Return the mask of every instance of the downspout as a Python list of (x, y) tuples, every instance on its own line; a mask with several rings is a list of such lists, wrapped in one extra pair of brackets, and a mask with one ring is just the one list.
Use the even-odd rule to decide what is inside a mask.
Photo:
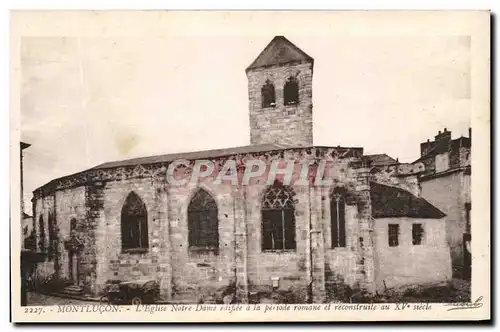
[(59, 229), (57, 221), (57, 191), (55, 188), (54, 195), (54, 200), (53, 207), (54, 205), (53, 222), (52, 228), (53, 237), (52, 241), (55, 242), (55, 247), (53, 242), (49, 245), (53, 246), (54, 271), (56, 276), (56, 279), (59, 279), (60, 275), (59, 256)]
[(236, 291), (237, 283), (238, 279), (237, 272), (237, 232), (236, 221), (237, 223), (236, 216), (236, 195), (233, 191), (233, 254), (234, 252), (233, 261), (234, 282), (235, 284), (235, 293)]
[(243, 202), (244, 214), (243, 213), (244, 219), (244, 230), (245, 244), (244, 248), (243, 257), (244, 267), (243, 265), (245, 279), (244, 282), (244, 287), (245, 297), (248, 298), (249, 291), (248, 286), (248, 256), (247, 258), (248, 252), (248, 242), (247, 221), (247, 192), (246, 187), (244, 187), (243, 194), (243, 198), (244, 198)]
[[(240, 185), (234, 186), (233, 197), (233, 218), (234, 222), (233, 226), (234, 238), (234, 273), (236, 290), (235, 291), (235, 296), (241, 295), (241, 291), (240, 287), (243, 286), (243, 302), (246, 303), (248, 296), (247, 262), (246, 233), (246, 202), (245, 204), (246, 197), (245, 190), (241, 196), (242, 187)], [(237, 201), (242, 199), (244, 200), (237, 206), (243, 208), (243, 221), (236, 217)], [(238, 276), (243, 269), (244, 281)], [(238, 257), (238, 255), (243, 255), (243, 257)], [(242, 225), (237, 223), (243, 223), (243, 229)]]

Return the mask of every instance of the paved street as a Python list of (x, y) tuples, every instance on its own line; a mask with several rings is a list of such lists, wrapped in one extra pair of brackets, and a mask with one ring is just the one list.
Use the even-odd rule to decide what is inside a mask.
[(32, 306), (47, 305), (67, 305), (71, 304), (75, 305), (94, 304), (98, 304), (98, 302), (69, 299), (51, 296), (41, 294), (37, 293), (29, 292), (28, 295), (28, 305)]

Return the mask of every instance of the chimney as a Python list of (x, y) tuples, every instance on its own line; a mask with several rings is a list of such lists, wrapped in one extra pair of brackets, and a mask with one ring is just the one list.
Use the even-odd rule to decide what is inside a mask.
[(469, 127), (469, 137), (471, 140), (472, 136), (471, 131), (471, 127)]
[(433, 142), (430, 142), (429, 138), (427, 141), (428, 142), (424, 142), (420, 144), (420, 155), (421, 157), (425, 155), (433, 146)]
[(448, 131), (445, 127), (443, 132), (439, 131), (437, 135), (435, 137), (435, 141), (443, 141), (441, 140), (451, 141), (451, 131)]

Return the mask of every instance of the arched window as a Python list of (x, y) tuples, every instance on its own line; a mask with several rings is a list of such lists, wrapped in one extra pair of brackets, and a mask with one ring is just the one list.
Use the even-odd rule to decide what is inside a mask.
[(346, 247), (346, 239), (345, 216), (345, 202), (344, 195), (335, 191), (332, 195), (330, 203), (331, 221), (331, 234), (332, 248), (341, 247)]
[(189, 247), (192, 249), (213, 250), (217, 253), (219, 246), (218, 212), (217, 206), (215, 201), (209, 193), (202, 189), (200, 189), (195, 193), (190, 202), (188, 208), (188, 217)]
[(291, 188), (280, 183), (276, 182), (274, 185), (268, 188), (263, 198), (262, 211), (262, 250), (275, 250), (296, 249), (296, 241), (295, 237), (296, 233), (295, 224), (295, 211), (294, 198), (295, 194)]
[(46, 248), (46, 237), (44, 220), (42, 215), (40, 215), (39, 222), (39, 235), (40, 233), (39, 240), (39, 248), (41, 252), (45, 252)]
[(148, 229), (147, 210), (145, 205), (138, 195), (132, 191), (127, 197), (121, 212), (121, 228), (122, 250), (139, 249), (145, 250), (149, 248), (148, 237)]
[(262, 106), (263, 108), (268, 107), (273, 107), (276, 105), (275, 90), (274, 86), (271, 81), (267, 80), (266, 79), (265, 85), (261, 88), (262, 100)]
[(289, 77), (287, 81), (284, 86), (284, 104), (287, 105), (291, 105), (298, 104), (299, 102), (299, 89), (297, 80), (293, 77)]

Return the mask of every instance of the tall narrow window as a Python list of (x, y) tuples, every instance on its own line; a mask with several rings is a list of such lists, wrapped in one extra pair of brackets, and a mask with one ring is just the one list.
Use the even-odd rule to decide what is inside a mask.
[(466, 227), (466, 232), (469, 233), (471, 232), (471, 222), (470, 217), (471, 207), (471, 203), (465, 203), (465, 209)]
[(397, 224), (389, 224), (388, 227), (388, 243), (390, 247), (395, 247), (399, 245), (399, 225)]
[(188, 209), (188, 217), (189, 245), (190, 249), (210, 250), (218, 253), (219, 244), (218, 213), (218, 209), (215, 201), (211, 195), (206, 191), (200, 188), (191, 199)]
[(77, 220), (74, 218), (72, 218), (70, 222), (70, 235), (74, 235), (76, 231), (77, 224)]
[(343, 195), (334, 193), (331, 199), (330, 209), (331, 215), (331, 232), (332, 248), (341, 247), (346, 247), (346, 239), (345, 216), (345, 201)]
[(287, 81), (284, 86), (284, 104), (287, 105), (291, 105), (298, 104), (299, 102), (299, 91), (297, 79), (293, 77), (289, 77)]
[(46, 248), (46, 237), (44, 220), (42, 214), (39, 219), (39, 232), (40, 236), (39, 241), (39, 248), (41, 252), (45, 252)]
[(138, 195), (133, 192), (131, 192), (127, 197), (121, 212), (121, 228), (122, 250), (140, 249), (145, 250), (149, 249), (148, 237), (147, 210), (145, 205)]
[(293, 197), (294, 198), (295, 194), (291, 188), (280, 183), (276, 182), (274, 185), (268, 188), (263, 198), (262, 211), (262, 250), (291, 250), (296, 249), (295, 209)]
[(422, 224), (412, 224), (412, 244), (415, 245), (421, 245), (422, 243), (424, 232), (424, 230)]
[(262, 106), (263, 108), (268, 107), (273, 107), (276, 105), (275, 90), (274, 86), (271, 81), (267, 80), (266, 81), (264, 85), (261, 89), (262, 99)]

